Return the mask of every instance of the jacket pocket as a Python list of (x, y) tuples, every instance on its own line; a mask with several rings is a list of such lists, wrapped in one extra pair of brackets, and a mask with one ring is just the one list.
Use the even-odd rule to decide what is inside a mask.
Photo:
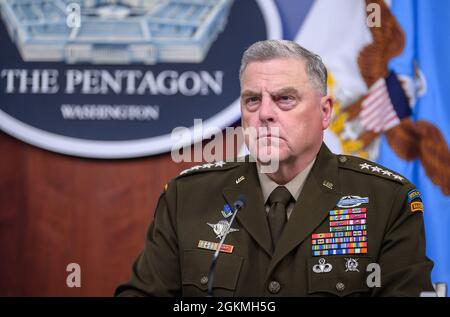
[[(208, 287), (208, 280), (207, 280), (209, 268), (213, 257), (213, 252), (202, 250), (185, 250), (183, 254), (182, 285), (183, 283), (183, 296), (206, 296)], [(242, 257), (230, 254), (221, 253), (218, 257), (214, 275), (213, 288), (214, 296), (233, 296), (236, 288), (243, 261)]]
[(371, 258), (367, 256), (339, 256), (334, 256), (316, 257), (308, 259), (308, 293), (317, 296), (369, 296), (371, 290), (367, 284), (367, 277), (369, 273), (366, 270), (368, 264), (372, 262)]

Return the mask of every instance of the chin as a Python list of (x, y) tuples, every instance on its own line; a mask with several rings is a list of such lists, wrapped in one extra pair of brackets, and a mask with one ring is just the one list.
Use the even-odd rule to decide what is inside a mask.
[(269, 146), (270, 147), (261, 147), (258, 152), (257, 156), (258, 160), (262, 163), (267, 163), (271, 161), (276, 161), (281, 162), (287, 159), (289, 156), (286, 152)]
[(280, 153), (279, 158), (278, 158), (280, 162), (287, 161), (291, 156), (286, 153)]

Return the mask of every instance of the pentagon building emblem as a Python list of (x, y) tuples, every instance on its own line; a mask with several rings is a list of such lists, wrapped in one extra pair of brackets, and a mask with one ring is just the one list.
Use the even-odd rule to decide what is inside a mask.
[[(175, 0), (117, 0), (113, 1), (99, 0), (63, 1), (7, 0), (2, 2), (2, 17), (24, 61), (64, 61), (68, 63), (114, 63), (119, 64), (136, 63), (153, 64), (161, 62), (194, 62), (198, 63), (203, 61), (211, 45), (225, 26), (233, 0), (212, 1), (208, 0), (187, 1)], [(68, 27), (68, 14), (79, 14), (79, 27)], [(79, 3), (80, 12), (67, 12), (68, 3)]]

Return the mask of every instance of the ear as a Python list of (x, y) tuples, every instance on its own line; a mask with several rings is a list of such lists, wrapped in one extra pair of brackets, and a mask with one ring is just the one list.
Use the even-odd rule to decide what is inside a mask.
[(333, 100), (331, 96), (323, 96), (321, 99), (320, 106), (320, 110), (322, 114), (322, 126), (323, 130), (327, 129), (330, 124), (331, 120), (332, 110), (333, 104)]

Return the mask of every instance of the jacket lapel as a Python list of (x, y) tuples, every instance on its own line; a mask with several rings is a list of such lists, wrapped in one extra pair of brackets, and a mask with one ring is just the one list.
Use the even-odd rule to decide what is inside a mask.
[[(245, 199), (245, 203), (243, 207), (236, 216), (240, 223), (248, 232), (252, 237), (266, 252), (270, 256), (272, 255), (271, 248), (272, 248), (269, 228), (268, 226), (261, 188), (257, 174), (256, 163), (246, 162), (239, 168), (234, 180), (230, 186), (223, 189), (223, 196), (231, 207), (234, 203), (241, 195)], [(236, 184), (236, 180), (242, 176), (246, 178)]]
[(323, 143), (312, 169), (307, 179), (289, 220), (281, 236), (276, 248), (267, 274), (269, 275), (281, 259), (313, 233), (315, 229), (319, 226), (328, 215), (329, 211), (335, 206), (341, 195), (339, 191), (338, 172), (338, 166), (337, 157), (329, 151)]

